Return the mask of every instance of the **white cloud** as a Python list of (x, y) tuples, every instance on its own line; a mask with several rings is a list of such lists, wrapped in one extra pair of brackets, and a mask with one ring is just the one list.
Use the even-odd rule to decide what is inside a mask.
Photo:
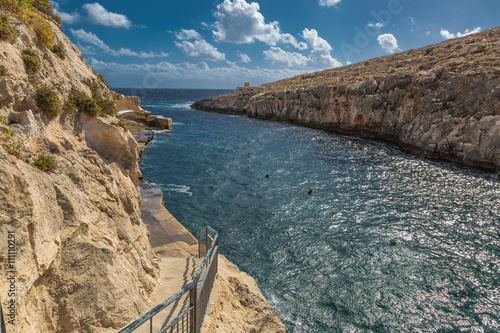
[(57, 13), (61, 19), (63, 23), (70, 24), (72, 24), (80, 21), (82, 18), (79, 13), (74, 12), (76, 13), (71, 14), (63, 12), (59, 12)]
[(460, 37), (462, 37), (480, 32), (482, 30), (481, 27), (477, 27), (472, 30), (466, 29), (464, 33), (461, 33), (459, 32), (455, 34), (454, 33), (450, 33), (449, 30), (444, 29), (442, 28), (440, 32), (441, 36), (446, 39), (450, 39)]
[(300, 67), (306, 67), (309, 59), (303, 55), (299, 53), (295, 52), (289, 52), (285, 51), (278, 47), (272, 47), (268, 50), (263, 52), (266, 59), (271, 60), (272, 64), (276, 66), (292, 67), (295, 66)]
[(332, 57), (329, 51), (325, 50), (312, 50), (309, 56), (305, 56), (297, 52), (287, 52), (278, 47), (272, 47), (268, 50), (263, 52), (266, 59), (270, 60), (273, 65), (277, 66), (322, 69), (342, 66), (342, 63)]
[(181, 29), (181, 31), (175, 33), (176, 38), (180, 40), (187, 40), (194, 39), (199, 40), (203, 39), (203, 36), (196, 31), (192, 29)]
[(113, 50), (98, 37), (94, 33), (86, 31), (82, 29), (74, 30), (76, 29), (69, 29), (72, 34), (78, 41), (80, 43), (91, 44), (89, 45), (80, 45), (79, 47), (82, 52), (88, 54), (96, 54), (96, 47), (105, 53), (109, 54), (113, 56), (133, 56), (141, 58), (166, 57), (168, 56), (168, 53), (160, 52), (162, 53), (146, 52), (142, 51), (138, 52), (133, 51), (127, 48), (121, 48), (118, 50)]
[(91, 23), (114, 27), (120, 27), (128, 29), (131, 27), (131, 23), (125, 15), (110, 12), (106, 10), (103, 6), (96, 2), (97, 3), (86, 4), (82, 6), (87, 12), (88, 18)]
[(244, 0), (224, 0), (224, 3), (218, 5), (215, 13), (216, 21), (212, 33), (217, 41), (229, 42), (238, 44), (251, 43), (257, 40), (273, 46), (279, 43), (285, 43), (290, 44), (299, 49), (303, 49), (307, 47), (304, 43), (299, 43), (294, 36), (286, 33), (282, 33), (278, 22), (274, 22), (266, 23), (263, 15), (259, 12), (260, 8), (259, 4), (255, 2), (248, 3)]
[(107, 45), (93, 33), (85, 31), (82, 29), (74, 30), (76, 29), (70, 29), (70, 31), (75, 38), (80, 42), (81, 42), (93, 45), (97, 47), (103, 51), (107, 53), (109, 53), (113, 50)]
[(336, 5), (342, 1), (340, 0), (319, 0), (319, 4), (322, 6), (324, 6), (331, 7)]
[(390, 53), (394, 53), (398, 48), (398, 46), (396, 38), (391, 34), (381, 34), (383, 35), (379, 35), (377, 39), (380, 45), (386, 52)]
[(327, 41), (322, 38), (318, 36), (318, 32), (314, 29), (310, 29), (310, 30), (306, 28), (306, 29), (303, 30), (302, 37), (306, 40), (313, 50), (317, 50), (328, 51), (332, 50), (332, 48)]
[(248, 63), (251, 62), (251, 59), (247, 54), (241, 53), (238, 51), (238, 56), (240, 57), (240, 61), (244, 63)]
[(203, 40), (197, 40), (192, 43), (187, 41), (183, 41), (180, 43), (176, 41), (175, 43), (177, 47), (178, 47), (192, 59), (218, 61), (225, 60), (225, 54), (220, 52), (213, 46), (202, 39)]
[(342, 63), (336, 59), (332, 57), (329, 51), (323, 50), (313, 50), (309, 56), (309, 61), (308, 66), (311, 67), (318, 69), (324, 69), (343, 66), (342, 65)]
[(251, 43), (256, 39), (267, 43), (274, 46), (279, 39), (280, 32), (277, 22), (265, 23), (264, 17), (259, 11), (259, 4), (255, 2), (249, 4), (244, 0), (235, 0), (232, 2), (229, 0), (223, 0), (225, 1), (217, 6), (217, 10), (214, 14), (217, 20), (214, 25), (215, 29), (213, 32), (215, 38), (220, 41), (232, 42), (237, 44), (246, 43)]
[(427, 36), (429, 36), (431, 33), (431, 31), (426, 31), (425, 34)]
[(384, 27), (384, 24), (379, 22), (375, 23), (369, 22), (371, 23), (366, 24), (370, 27), (373, 28), (381, 29), (380, 28)]
[(155, 64), (129, 64), (107, 63), (90, 57), (89, 63), (94, 70), (105, 75), (109, 79), (120, 76), (127, 72), (127, 79), (131, 80), (131, 84), (137, 84), (145, 88), (152, 88), (166, 86), (170, 83), (178, 86), (179, 82), (192, 81), (200, 86), (202, 81), (213, 82), (225, 82), (226, 87), (239, 84), (250, 81), (256, 84), (276, 81), (282, 79), (291, 77), (310, 72), (311, 71), (295, 70), (287, 68), (277, 69), (268, 69), (264, 68), (250, 69), (246, 67), (240, 67), (231, 62), (228, 66), (210, 67), (206, 62), (201, 62), (197, 64), (185, 63), (174, 64), (167, 62), (162, 62)]

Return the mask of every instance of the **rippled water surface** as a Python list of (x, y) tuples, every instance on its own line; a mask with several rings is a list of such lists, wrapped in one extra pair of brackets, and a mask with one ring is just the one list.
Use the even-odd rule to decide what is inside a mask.
[[(189, 103), (226, 92), (211, 90), (149, 90), (139, 92), (120, 90), (125, 93), (141, 94), (144, 107), (154, 113), (173, 117), (174, 130), (158, 132), (152, 145), (145, 153), (141, 166), (145, 179), (159, 187), (165, 194), (165, 205), (179, 221), (195, 234), (209, 224), (220, 232), (221, 252), (254, 278), (268, 300), (291, 332), (400, 332), (500, 332), (500, 175), (445, 162), (437, 162), (406, 154), (397, 146), (378, 141), (295, 126), (287, 123), (256, 120), (245, 117), (205, 113), (189, 109)], [(460, 293), (461, 287), (467, 291), (466, 296)]]

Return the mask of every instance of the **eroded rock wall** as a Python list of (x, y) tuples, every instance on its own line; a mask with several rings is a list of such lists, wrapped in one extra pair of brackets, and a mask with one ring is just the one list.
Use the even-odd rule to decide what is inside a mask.
[[(140, 204), (138, 156), (139, 149), (131, 134), (115, 124), (118, 120), (112, 116), (89, 116), (67, 105), (69, 95), (76, 93), (109, 97), (109, 89), (84, 61), (79, 51), (54, 23), (50, 23), (55, 36), (55, 43), (62, 45), (67, 55), (64, 60), (40, 43), (34, 32), (10, 13), (2, 11), (16, 31), (16, 37), (10, 41), (0, 40), (0, 63), (9, 73), (0, 77), (0, 116), (0, 245), (0, 295), (6, 320), (8, 332), (114, 332), (149, 309), (151, 296), (159, 276), (156, 258), (151, 249), (148, 232), (140, 218)], [(37, 87), (50, 86), (64, 106), (62, 114), (49, 120), (37, 105)], [(39, 71), (30, 75), (22, 59), (22, 51), (28, 47), (36, 51), (42, 60)], [(31, 164), (42, 154), (52, 157), (57, 167), (54, 171), (44, 172)], [(13, 302), (16, 306), (12, 312), (9, 306)]]

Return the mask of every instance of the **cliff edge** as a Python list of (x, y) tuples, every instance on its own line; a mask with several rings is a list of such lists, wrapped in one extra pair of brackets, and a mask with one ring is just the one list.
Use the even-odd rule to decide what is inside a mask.
[(130, 133), (122, 128), (107, 85), (85, 62), (80, 52), (61, 31), (47, 1), (32, 2), (34, 7), (27, 6), (28, 1), (0, 1), (0, 139), (0, 261), (3, 268), (0, 272), (0, 297), (8, 332), (114, 332), (149, 309), (151, 296), (159, 276), (156, 258), (152, 251), (147, 230), (141, 220), (140, 209), (138, 146)]
[(374, 59), (356, 64), (315, 73), (302, 75), (249, 89), (241, 88), (235, 93), (208, 99), (192, 104), (193, 109), (206, 111), (241, 114), (263, 119), (290, 121), (297, 124), (323, 129), (374, 137), (396, 142), (405, 150), (431, 158), (455, 161), (477, 167), (500, 171), (500, 27), (488, 31), (397, 54)]

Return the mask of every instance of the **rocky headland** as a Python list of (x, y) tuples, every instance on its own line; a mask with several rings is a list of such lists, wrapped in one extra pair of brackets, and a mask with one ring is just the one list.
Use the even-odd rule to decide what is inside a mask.
[(404, 150), (430, 158), (448, 160), (500, 172), (500, 27), (490, 30), (418, 49), (378, 58), (347, 66), (299, 76), (251, 88), (240, 87), (235, 93), (197, 102), (192, 105), (194, 109), (215, 112), (242, 114), (261, 119), (288, 121), (301, 125), (345, 133), (358, 134), (398, 143)]
[[(148, 230), (141, 217), (139, 146), (119, 115), (119, 109), (133, 110), (142, 115), (139, 98), (121, 97), (111, 92), (103, 77), (95, 73), (84, 60), (81, 53), (62, 32), (59, 19), (53, 13), (48, 0), (32, 1), (0, 0), (0, 265), (0, 298), (8, 332), (115, 332), (152, 308), (155, 289), (160, 285), (160, 257), (153, 251)], [(238, 277), (225, 278), (221, 271), (221, 284), (234, 291), (228, 302), (253, 305), (251, 311), (239, 310), (245, 323), (232, 320), (234, 327), (265, 327), (269, 320), (286, 330), (253, 283), (241, 281)], [(265, 319), (255, 311), (256, 303), (267, 308)], [(217, 326), (216, 312), (211, 323)], [(249, 284), (243, 293), (238, 289)], [(234, 266), (230, 273), (236, 275)]]

